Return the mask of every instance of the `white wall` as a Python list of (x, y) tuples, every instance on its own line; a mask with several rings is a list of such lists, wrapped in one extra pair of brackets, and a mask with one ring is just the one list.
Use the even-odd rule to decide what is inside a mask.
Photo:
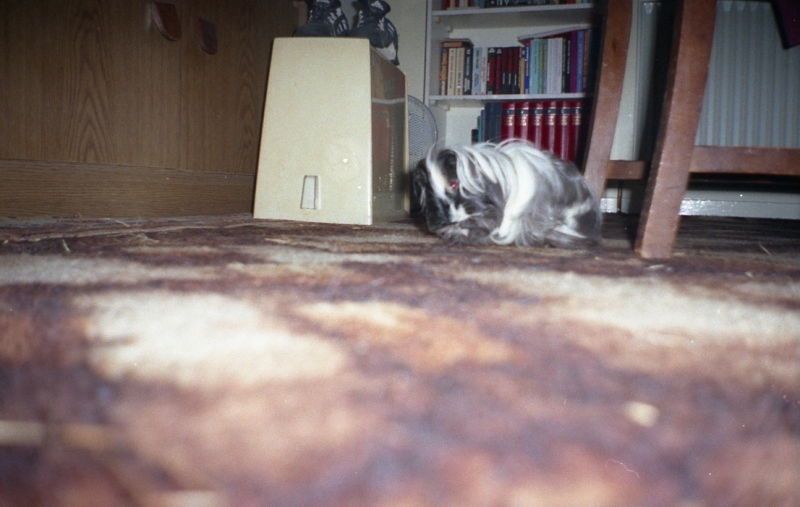
[[(386, 17), (397, 27), (399, 39), (398, 57), (400, 61), (400, 69), (406, 74), (408, 94), (422, 99), (424, 86), (426, 15), (426, 0), (386, 0), (392, 9)], [(342, 0), (343, 9), (348, 16), (352, 27), (356, 22), (359, 2)]]

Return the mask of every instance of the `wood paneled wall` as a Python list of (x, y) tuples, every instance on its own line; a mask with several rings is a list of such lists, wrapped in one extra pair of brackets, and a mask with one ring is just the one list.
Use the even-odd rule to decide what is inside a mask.
[[(250, 211), (272, 39), (290, 35), (298, 23), (297, 10), (289, 0), (176, 0), (183, 38), (171, 42), (161, 35), (149, 16), (150, 1), (80, 0), (46, 1), (0, 0), (0, 216), (62, 215), (111, 216), (224, 213)], [(220, 48), (214, 56), (204, 52), (193, 38), (192, 17), (199, 16), (215, 24)], [(113, 187), (127, 193), (127, 200), (108, 194)], [(223, 197), (208, 199), (217, 181)]]

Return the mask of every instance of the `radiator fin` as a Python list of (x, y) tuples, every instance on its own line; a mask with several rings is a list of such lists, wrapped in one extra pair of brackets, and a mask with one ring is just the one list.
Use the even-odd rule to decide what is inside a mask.
[(708, 81), (696, 141), (698, 145), (800, 148), (800, 47), (784, 50), (771, 4), (767, 2), (722, 0), (718, 4)]

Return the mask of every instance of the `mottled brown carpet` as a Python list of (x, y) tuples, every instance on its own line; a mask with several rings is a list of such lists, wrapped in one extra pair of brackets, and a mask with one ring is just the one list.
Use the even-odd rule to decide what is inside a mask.
[(445, 246), (410, 222), (367, 227), (259, 221), (237, 216), (150, 220), (7, 221), (0, 223), (0, 506), (128, 506), (623, 507), (800, 506), (800, 222), (685, 218), (673, 259), (657, 262), (641, 260), (630, 249), (635, 218), (607, 215), (603, 246), (590, 252), (496, 247)]

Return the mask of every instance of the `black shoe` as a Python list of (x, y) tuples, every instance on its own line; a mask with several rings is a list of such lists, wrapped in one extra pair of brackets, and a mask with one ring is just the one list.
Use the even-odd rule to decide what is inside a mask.
[(294, 35), (298, 37), (326, 37), (343, 36), (347, 34), (349, 30), (349, 23), (341, 8), (340, 0), (305, 0), (310, 12), (309, 19), (307, 23), (297, 28)]
[(390, 11), (390, 7), (385, 0), (358, 0), (362, 7), (359, 14), (356, 26), (350, 33), (351, 37), (368, 38), (371, 46), (377, 49), (379, 53), (394, 64), (399, 65), (397, 54), (398, 50), (398, 35), (395, 26), (384, 16)]

